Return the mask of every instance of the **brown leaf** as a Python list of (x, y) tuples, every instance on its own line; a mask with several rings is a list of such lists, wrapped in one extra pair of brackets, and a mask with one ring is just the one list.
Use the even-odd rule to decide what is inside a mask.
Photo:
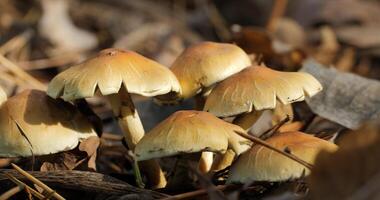
[(86, 152), (88, 157), (87, 167), (92, 170), (96, 171), (96, 162), (97, 150), (100, 144), (100, 139), (96, 136), (92, 136), (81, 142), (79, 146), (79, 150), (82, 151)]
[(316, 160), (315, 166), (308, 180), (310, 184), (311, 194), (312, 199), (349, 199), (379, 199), (380, 197), (380, 135), (380, 124), (369, 124), (346, 136), (342, 140), (339, 151), (332, 153), (328, 153), (324, 152), (319, 155)]
[(100, 143), (100, 139), (96, 136), (92, 136), (88, 138), (80, 143), (79, 148), (80, 151), (82, 151), (86, 152), (88, 156), (90, 156), (96, 153), (98, 146), (99, 148)]

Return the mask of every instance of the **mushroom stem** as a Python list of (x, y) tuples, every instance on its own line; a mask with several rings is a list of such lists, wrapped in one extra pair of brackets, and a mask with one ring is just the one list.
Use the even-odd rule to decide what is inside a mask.
[[(125, 88), (121, 88), (118, 94), (111, 94), (107, 96), (113, 110), (114, 114), (118, 119), (119, 124), (124, 134), (124, 137), (130, 150), (134, 151), (134, 149), (138, 141), (143, 137), (145, 132), (137, 111), (129, 94), (125, 90)], [(165, 187), (166, 183), (166, 179), (163, 172), (161, 168), (156, 160), (149, 160), (141, 162), (141, 171), (148, 177), (149, 183), (153, 188), (161, 188)]]
[(209, 172), (212, 166), (213, 162), (213, 154), (215, 153), (211, 152), (202, 152), (201, 157), (201, 159), (199, 161), (198, 168), (200, 172), (205, 174), (205, 173)]
[(274, 151), (283, 155), (295, 161), (304, 166), (310, 170), (313, 168), (313, 165), (301, 159), (294, 155), (281, 150), (274, 147), (270, 144), (263, 140), (257, 137), (250, 135), (247, 134), (243, 132), (235, 131), (236, 134), (240, 135), (240, 136), (250, 140), (253, 142), (263, 146)]
[(217, 154), (213, 164), (211, 168), (211, 169), (213, 172), (222, 170), (230, 166), (234, 159), (236, 154), (235, 153), (232, 149), (228, 149), (225, 154)]
[[(198, 168), (202, 173), (206, 173), (210, 170), (212, 165), (213, 165), (213, 152), (202, 152), (199, 162), (199, 164)], [(203, 92), (198, 94), (194, 96), (195, 101), (195, 105), (194, 109), (197, 110), (202, 111), (206, 100), (205, 95)], [(210, 87), (206, 89), (208, 92), (211, 87)]]
[[(251, 112), (242, 114), (238, 116), (234, 119), (233, 123), (241, 127), (246, 131), (251, 128), (251, 127), (260, 117), (263, 112), (264, 111), (253, 111)], [(217, 155), (217, 159), (214, 162), (213, 167), (212, 165), (212, 170), (215, 171), (221, 170), (231, 165), (236, 155), (234, 151), (228, 150), (225, 154), (221, 155)]]
[(108, 95), (108, 98), (114, 113), (118, 120), (120, 126), (124, 134), (125, 139), (129, 148), (133, 151), (138, 141), (143, 137), (145, 132), (139, 116), (130, 96), (127, 92), (123, 92), (122, 88), (118, 94), (112, 94)]

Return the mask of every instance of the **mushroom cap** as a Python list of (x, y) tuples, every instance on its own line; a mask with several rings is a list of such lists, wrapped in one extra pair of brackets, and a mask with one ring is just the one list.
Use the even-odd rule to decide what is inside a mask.
[(6, 101), (7, 99), (7, 95), (5, 91), (0, 87), (0, 105)]
[[(309, 170), (302, 165), (282, 155), (260, 145), (254, 145), (251, 149), (242, 154), (232, 166), (228, 180), (229, 183), (247, 183), (253, 181), (285, 181), (294, 178), (298, 178), (302, 176), (304, 172), (308, 174)], [(339, 148), (335, 144), (301, 132), (286, 132), (280, 133), (266, 140), (268, 143), (279, 149), (288, 151), (292, 154), (309, 163), (313, 164), (318, 153), (323, 150), (331, 152), (335, 151)]]
[(251, 66), (219, 83), (211, 92), (208, 97), (205, 104), (204, 110), (210, 112), (219, 117), (225, 117), (234, 116), (242, 113), (249, 112), (253, 110), (274, 109), (276, 106), (276, 97), (282, 104), (288, 104), (293, 102), (302, 101), (305, 99), (305, 95), (311, 97), (322, 90), (322, 85), (310, 74), (302, 72), (284, 72), (273, 70), (264, 66)]
[(25, 157), (35, 155), (45, 155), (73, 149), (77, 146), (79, 142), (91, 136), (97, 136), (91, 125), (84, 116), (79, 113), (74, 106), (61, 100), (56, 100), (49, 97), (42, 91), (34, 90), (27, 90), (19, 94), (10, 98), (0, 106), (0, 157)]
[(140, 140), (135, 149), (137, 160), (144, 160), (175, 155), (183, 153), (191, 153), (205, 151), (224, 153), (229, 147), (239, 154), (250, 148), (251, 142), (236, 134), (235, 131), (245, 131), (238, 126), (231, 124), (220, 119), (207, 112), (189, 110), (191, 111), (178, 111), (167, 118), (154, 128)]
[(209, 42), (203, 42), (189, 47), (175, 60), (170, 69), (177, 77), (182, 89), (180, 97), (183, 98), (189, 98), (197, 94), (205, 87), (209, 87), (218, 82), (234, 74), (251, 65), (251, 62), (247, 54), (239, 47), (233, 44)]
[(78, 65), (69, 68), (56, 76), (50, 83), (48, 87), (48, 95), (54, 98), (61, 97), (66, 100), (71, 100), (95, 96), (94, 95), (97, 86), (101, 94), (106, 95), (118, 93), (123, 83), (128, 92), (150, 97), (171, 92), (180, 92), (180, 86), (174, 74), (167, 68), (156, 62), (138, 54), (132, 51), (127, 51), (116, 49), (105, 49), (99, 53), (96, 57), (89, 59)]

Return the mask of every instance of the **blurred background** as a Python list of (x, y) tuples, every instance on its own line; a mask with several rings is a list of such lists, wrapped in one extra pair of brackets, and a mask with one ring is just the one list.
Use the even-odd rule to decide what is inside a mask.
[[(324, 65), (332, 65), (340, 71), (352, 72), (367, 77), (379, 79), (380, 75), (379, 64), (380, 48), (380, 2), (372, 0), (275, 0), (162, 0), (158, 1), (148, 0), (0, 0), (0, 54), (8, 60), (0, 59), (0, 85), (6, 88), (9, 96), (27, 88), (45, 89), (40, 85), (33, 85), (31, 78), (46, 83), (59, 72), (93, 55), (101, 49), (114, 47), (136, 51), (169, 67), (176, 57), (189, 45), (205, 40), (236, 43), (248, 53), (259, 57), (270, 67), (285, 71), (297, 71), (305, 58), (312, 57)], [(148, 130), (171, 113), (180, 108), (192, 108), (193, 101), (189, 101), (177, 106), (161, 107), (142, 97), (135, 97), (145, 128)], [(102, 99), (89, 99), (90, 103), (104, 120), (112, 122), (112, 114)], [(111, 126), (105, 131), (115, 131), (116, 126)]]

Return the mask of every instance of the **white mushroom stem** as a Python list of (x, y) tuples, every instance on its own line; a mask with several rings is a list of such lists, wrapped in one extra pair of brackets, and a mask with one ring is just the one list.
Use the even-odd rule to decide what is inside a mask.
[[(211, 152), (202, 152), (199, 162), (198, 168), (202, 173), (206, 173), (210, 170), (213, 163), (213, 153)], [(205, 97), (209, 94), (204, 93), (199, 93), (194, 97), (195, 99), (195, 108), (193, 109), (197, 110), (202, 111), (205, 103), (206, 98)], [(212, 87), (208, 87), (210, 88), (206, 88), (206, 89), (208, 92), (209, 93), (211, 91)]]
[(224, 169), (231, 165), (231, 164), (233, 161), (236, 154), (235, 153), (232, 149), (228, 149), (225, 154), (217, 154), (213, 164), (211, 168), (211, 171), (219, 171)]
[[(144, 136), (145, 132), (137, 111), (129, 94), (128, 94), (123, 87), (118, 94), (112, 94), (107, 96), (113, 110), (114, 114), (117, 118), (120, 126), (124, 134), (124, 137), (129, 148), (133, 151), (138, 141)], [(141, 162), (141, 171), (147, 176), (151, 186), (154, 188), (161, 188), (165, 187), (167, 182), (163, 172), (161, 168), (156, 160), (149, 160)]]
[[(251, 112), (242, 114), (234, 119), (233, 123), (241, 127), (245, 130), (249, 130), (254, 123), (260, 118), (263, 111), (255, 111)], [(216, 156), (219, 158), (215, 160), (213, 165), (211, 170), (216, 171), (221, 170), (231, 165), (236, 155), (234, 151), (228, 150), (225, 154)]]
[(201, 157), (198, 164), (198, 168), (200, 172), (205, 174), (211, 170), (209, 169), (211, 169), (214, 157), (213, 154), (215, 153), (211, 152), (202, 152)]

